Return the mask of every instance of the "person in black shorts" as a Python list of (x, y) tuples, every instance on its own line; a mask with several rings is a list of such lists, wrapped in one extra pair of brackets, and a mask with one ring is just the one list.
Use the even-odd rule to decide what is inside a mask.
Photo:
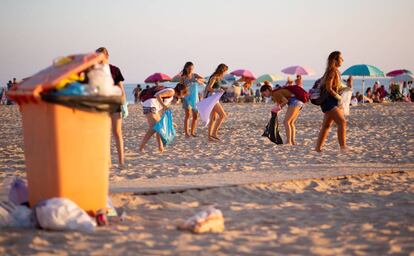
[[(111, 115), (112, 131), (115, 139), (118, 155), (118, 162), (120, 166), (124, 166), (124, 147), (122, 131), (121, 105), (119, 105), (117, 111)], [(123, 102), (125, 102), (126, 98), (125, 92), (123, 84), (124, 78), (119, 68), (113, 65), (109, 64), (110, 68), (111, 75), (114, 81), (114, 85), (121, 87)], [(96, 50), (97, 53), (101, 53), (105, 55), (109, 61), (109, 52), (105, 47), (101, 47)]]

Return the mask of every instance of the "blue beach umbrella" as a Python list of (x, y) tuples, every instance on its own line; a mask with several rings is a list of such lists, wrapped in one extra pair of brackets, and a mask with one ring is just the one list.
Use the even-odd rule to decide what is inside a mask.
[[(364, 82), (365, 84), (364, 78), (367, 77), (383, 77), (385, 76), (383, 71), (376, 67), (371, 65), (361, 64), (357, 65), (355, 65), (350, 67), (342, 73), (342, 76), (358, 76), (363, 78), (362, 83), (362, 94), (364, 94)], [(364, 104), (364, 100), (363, 98), (363, 102)]]

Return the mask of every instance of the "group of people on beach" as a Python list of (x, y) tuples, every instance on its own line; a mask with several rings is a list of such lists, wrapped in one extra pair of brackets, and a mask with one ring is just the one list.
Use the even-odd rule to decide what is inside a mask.
[[(351, 104), (354, 106), (360, 103), (381, 103), (389, 101), (394, 102), (414, 102), (414, 89), (412, 85), (412, 81), (400, 83), (392, 82), (390, 83), (388, 92), (384, 85), (381, 85), (379, 81), (376, 81), (372, 87), (368, 87), (365, 91), (365, 95), (357, 91), (355, 95), (352, 95)], [(348, 77), (347, 84), (352, 89), (352, 77)]]
[(14, 103), (6, 96), (7, 91), (11, 90), (17, 83), (17, 79), (16, 78), (12, 78), (14, 79), (8, 81), (7, 86), (4, 88), (0, 88), (0, 105), (11, 105)]
[[(220, 63), (207, 81), (194, 72), (194, 63), (186, 62), (180, 74), (180, 79), (175, 88), (170, 88), (159, 85), (144, 89), (137, 88), (137, 100), (141, 101), (143, 112), (147, 120), (148, 128), (140, 144), (140, 151), (143, 151), (150, 138), (155, 134), (159, 152), (164, 152), (164, 146), (159, 134), (154, 131), (153, 127), (161, 119), (164, 112), (174, 101), (181, 100), (184, 113), (184, 133), (187, 138), (198, 136), (196, 132), (199, 115), (195, 105), (200, 99), (198, 91), (198, 84), (205, 84), (204, 99), (219, 93), (223, 93), (222, 79), (228, 70), (228, 66)], [(328, 94), (321, 106), (324, 117), (316, 144), (315, 151), (321, 152), (332, 124), (336, 123), (338, 127), (338, 139), (341, 150), (346, 150), (346, 120), (340, 105), (342, 99), (339, 90), (341, 86), (341, 78), (339, 70), (343, 62), (342, 54), (337, 50), (329, 55), (325, 72), (320, 81)], [(298, 98), (292, 91), (288, 90), (286, 86), (301, 86), (301, 76), (297, 76), (295, 83), (291, 82), (284, 87), (274, 89), (268, 82), (260, 87), (260, 97), (271, 97), (275, 105), (271, 112), (278, 112), (287, 105), (284, 123), (286, 131), (287, 144), (296, 145), (296, 130), (295, 123), (305, 103)], [(220, 141), (219, 131), (227, 115), (221, 103), (217, 101), (211, 111), (208, 126), (208, 141)], [(124, 165), (124, 155), (122, 133), (121, 109), (112, 115), (112, 128), (118, 152), (119, 164)], [(123, 85), (123, 77), (119, 68), (110, 65), (115, 85), (121, 87), (125, 101), (125, 91)], [(96, 52), (105, 54), (109, 59), (109, 52), (101, 46)]]

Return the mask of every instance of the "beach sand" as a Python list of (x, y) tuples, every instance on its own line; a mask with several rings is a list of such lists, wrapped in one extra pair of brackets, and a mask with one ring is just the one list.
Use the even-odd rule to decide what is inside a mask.
[[(93, 235), (74, 232), (57, 232), (9, 230), (0, 232), (0, 254), (31, 254), (43, 252), (57, 254), (171, 254), (248, 254), (265, 255), (269, 254), (366, 255), (401, 254), (414, 254), (414, 133), (413, 104), (395, 103), (366, 105), (351, 108), (347, 131), (348, 145), (354, 149), (347, 153), (340, 152), (336, 138), (336, 128), (331, 132), (323, 153), (315, 153), (313, 149), (323, 116), (316, 106), (307, 104), (299, 117), (297, 124), (297, 147), (275, 145), (261, 135), (270, 115), (270, 105), (260, 104), (225, 104), (224, 108), (229, 114), (221, 132), (222, 143), (208, 143), (205, 128), (198, 129), (200, 137), (185, 139), (182, 133), (182, 111), (179, 105), (173, 107), (178, 134), (173, 147), (167, 147), (163, 154), (156, 153), (155, 139), (151, 140), (144, 155), (138, 154), (138, 147), (147, 125), (138, 105), (130, 106), (130, 116), (125, 120), (124, 131), (127, 167), (119, 169), (115, 163), (110, 172), (112, 198), (116, 207), (122, 207), (128, 215), (126, 222), (99, 229)], [(0, 175), (0, 185), (4, 185), (7, 179), (17, 175), (24, 176), (23, 138), (18, 107), (1, 106)], [(214, 205), (223, 211), (226, 223), (226, 231), (221, 234), (196, 235), (174, 229), (176, 224), (195, 213), (207, 205)], [(209, 180), (201, 179), (215, 176), (224, 177), (215, 189), (188, 189), (214, 187)], [(153, 185), (150, 195), (146, 195), (140, 184), (145, 184), (149, 188)], [(158, 191), (174, 191), (177, 193), (155, 193)], [(117, 160), (114, 152), (113, 163)]]

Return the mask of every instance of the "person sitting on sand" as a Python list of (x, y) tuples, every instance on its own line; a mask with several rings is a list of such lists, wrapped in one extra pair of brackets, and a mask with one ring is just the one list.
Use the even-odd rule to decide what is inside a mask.
[(366, 93), (365, 93), (367, 98), (368, 98), (372, 99), (373, 97), (373, 93), (371, 87), (369, 87), (366, 89)]
[[(208, 137), (210, 141), (220, 140), (218, 136), (218, 132), (227, 115), (222, 106), (220, 102), (217, 102), (214, 106), (211, 112), (210, 116), (210, 120), (208, 124)], [(205, 98), (209, 97), (218, 92), (223, 92), (221, 81), (228, 69), (228, 66), (224, 64), (220, 64), (213, 73), (210, 77), (207, 85), (205, 89)]]
[(372, 99), (374, 103), (382, 103), (383, 101), (382, 97), (381, 99), (381, 94), (378, 88), (374, 94), (373, 93), (373, 97)]
[(303, 85), (302, 76), (300, 75), (298, 75), (296, 76), (295, 85), (302, 87), (303, 87)]
[(358, 100), (356, 95), (352, 95), (350, 103), (351, 106), (357, 106), (358, 104)]
[(288, 105), (288, 107), (285, 115), (284, 124), (286, 133), (287, 141), (286, 145), (296, 145), (296, 128), (295, 124), (300, 112), (304, 105), (304, 103), (296, 98), (294, 94), (292, 94), (287, 88), (283, 88), (272, 90), (272, 87), (269, 85), (263, 85), (260, 89), (261, 93), (263, 97), (272, 97), (273, 102), (277, 104), (275, 106), (272, 110), (273, 112), (277, 112), (281, 110), (283, 106)]
[(287, 81), (285, 85), (283, 86), (292, 86), (293, 85), (293, 81), (288, 75), (287, 80)]
[[(175, 97), (179, 99), (185, 97), (188, 93), (188, 88), (183, 84), (178, 83), (174, 89), (170, 88), (159, 87), (160, 89), (159, 91), (155, 91), (152, 97), (142, 102), (143, 109), (143, 113), (146, 117), (149, 127), (141, 142), (140, 147), (140, 151), (144, 153), (144, 148), (146, 144), (155, 132), (153, 128), (156, 123), (160, 121), (162, 116), (164, 112), (169, 106)], [(164, 152), (164, 147), (160, 136), (157, 132), (156, 138), (158, 145), (159, 152)]]
[(240, 84), (238, 82), (234, 82), (232, 86), (233, 88), (234, 98), (234, 102), (238, 103), (239, 101), (240, 103), (240, 99), (242, 90)]
[(341, 79), (339, 69), (343, 62), (342, 54), (338, 51), (335, 51), (330, 54), (328, 58), (326, 70), (322, 78), (321, 83), (325, 86), (325, 90), (327, 91), (328, 95), (327, 99), (321, 104), (321, 109), (324, 114), (324, 118), (319, 135), (317, 141), (315, 149), (317, 152), (321, 152), (323, 146), (326, 140), (331, 127), (334, 122), (337, 124), (338, 130), (338, 139), (341, 150), (347, 150), (346, 141), (346, 120), (344, 116), (342, 108), (340, 107), (342, 98), (338, 93), (341, 86)]

